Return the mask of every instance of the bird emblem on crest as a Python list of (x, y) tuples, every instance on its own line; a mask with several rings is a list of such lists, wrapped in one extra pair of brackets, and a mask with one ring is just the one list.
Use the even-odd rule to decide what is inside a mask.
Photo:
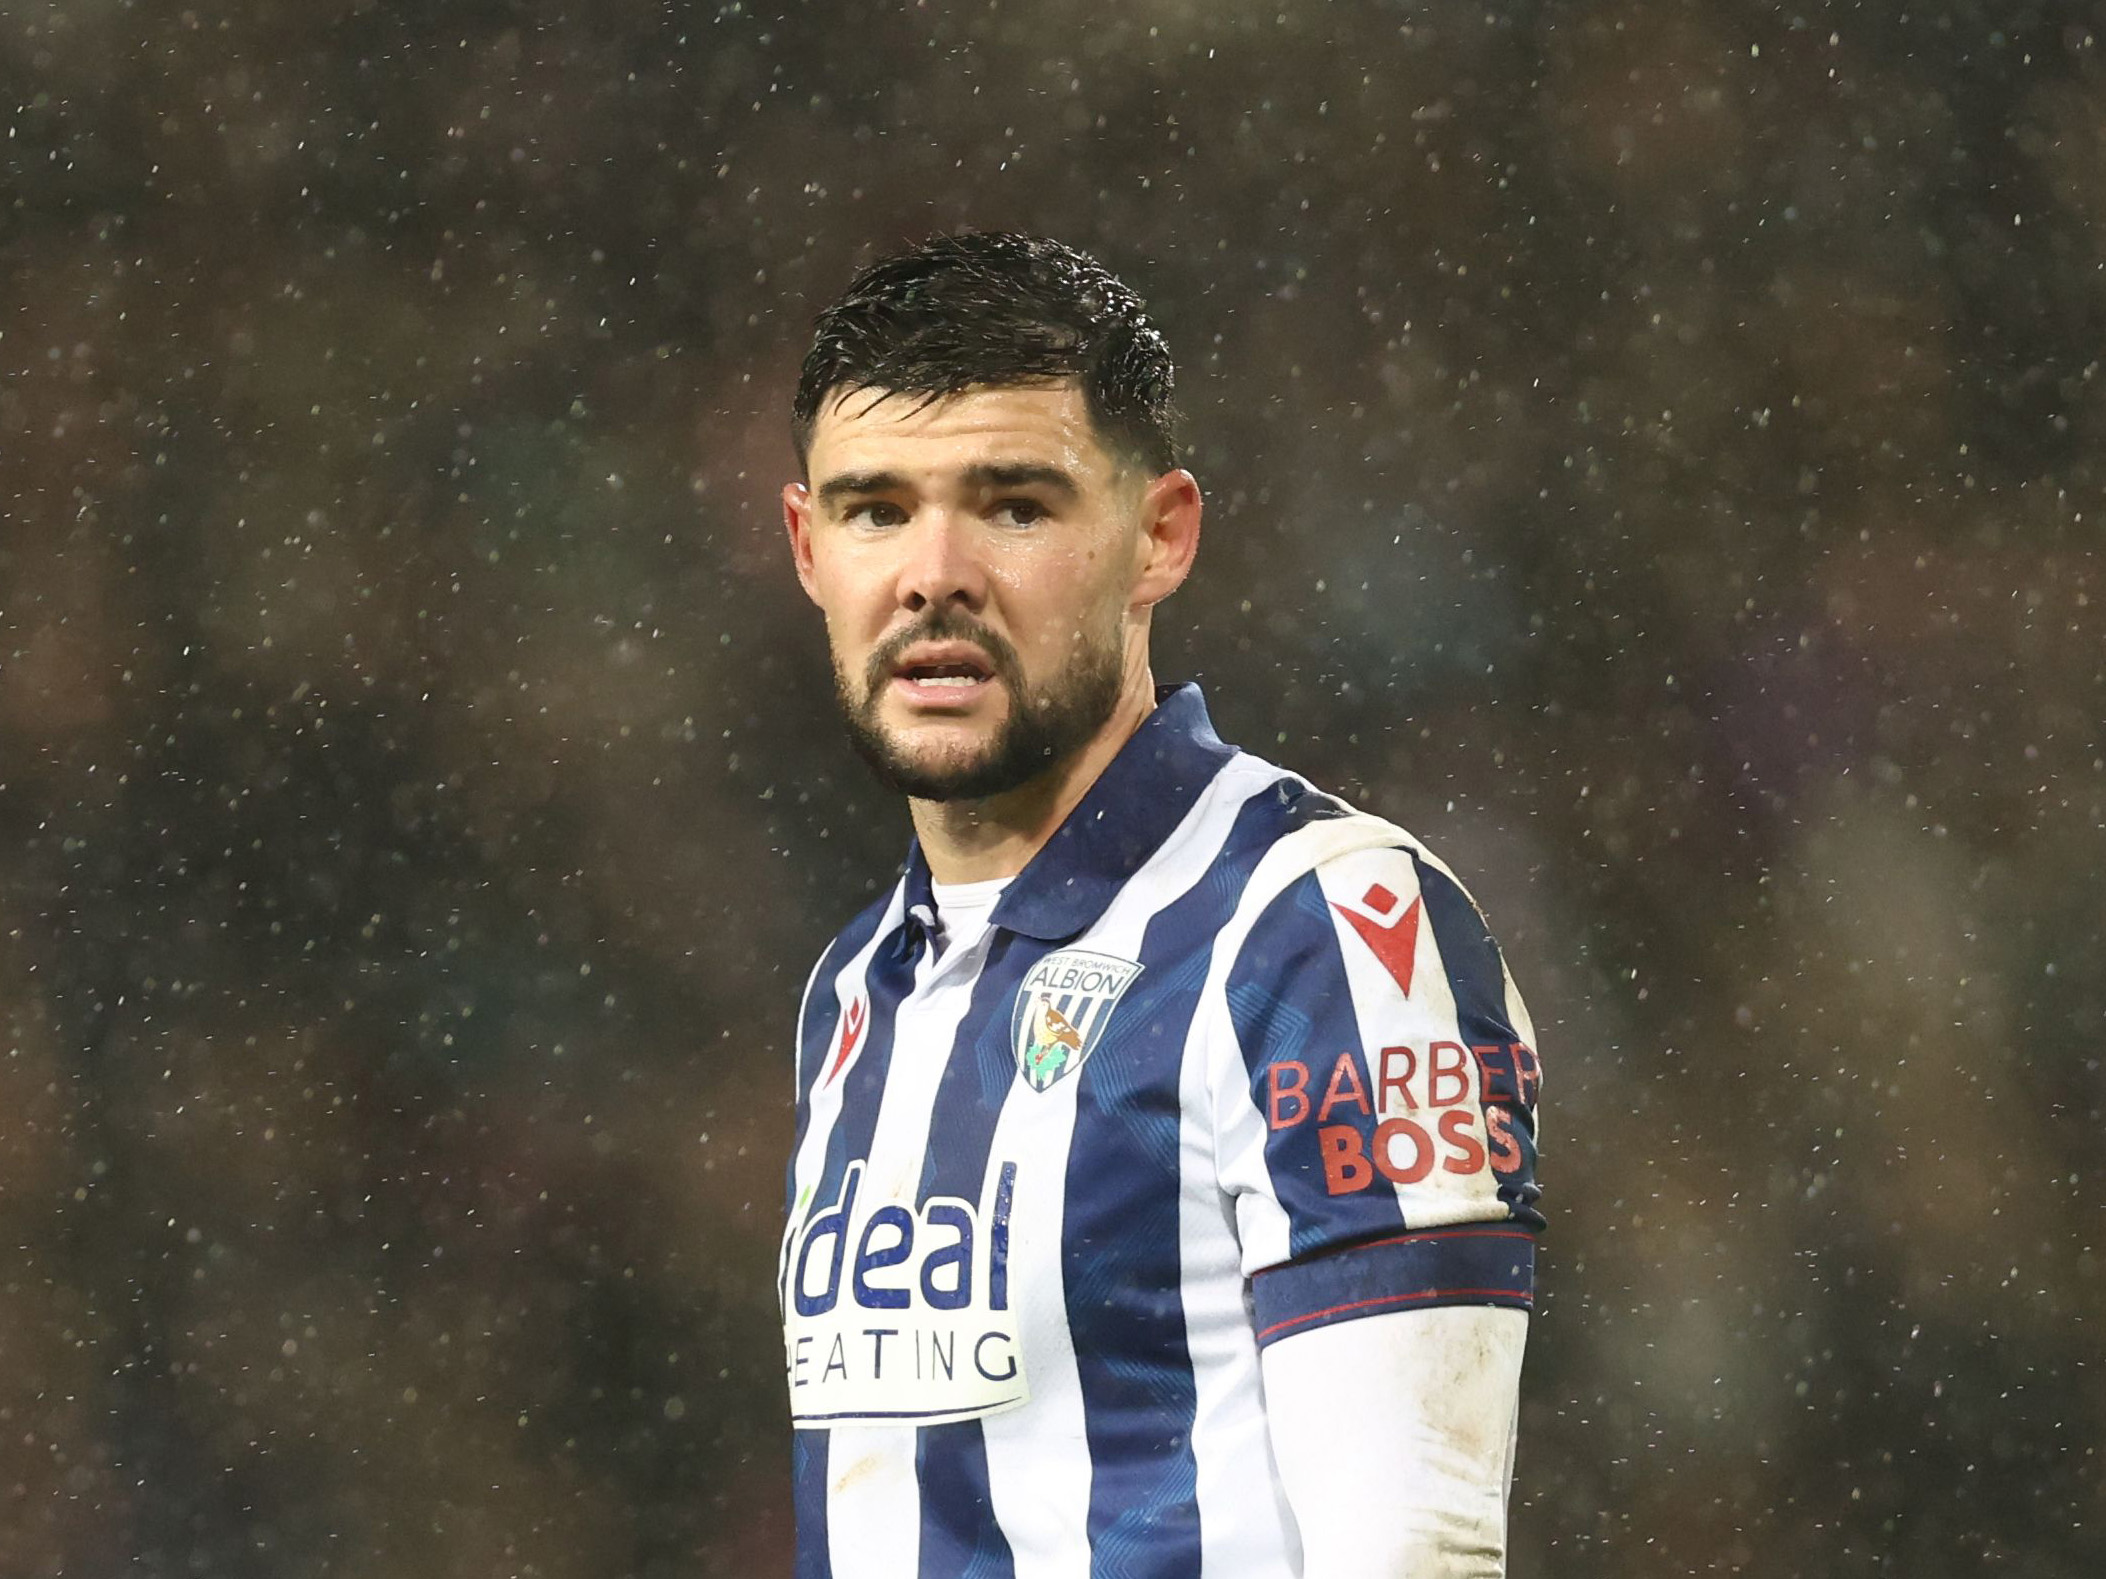
[(1042, 1093), (1080, 1067), (1101, 1040), (1115, 1006), (1144, 968), (1137, 962), (1083, 950), (1067, 949), (1049, 954), (1032, 967), (1019, 990), (1012, 1019), (1013, 1041), (1020, 1073), (1033, 1089)]

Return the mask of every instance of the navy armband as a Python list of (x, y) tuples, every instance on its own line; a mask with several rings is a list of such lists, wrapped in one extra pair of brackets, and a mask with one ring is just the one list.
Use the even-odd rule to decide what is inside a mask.
[(1387, 1311), (1450, 1305), (1482, 1305), (1530, 1310), (1533, 1302), (1534, 1236), (1523, 1227), (1496, 1223), (1475, 1223), (1407, 1233), (1312, 1255), (1259, 1271), (1252, 1280), (1255, 1332), (1260, 1348), (1295, 1333)]

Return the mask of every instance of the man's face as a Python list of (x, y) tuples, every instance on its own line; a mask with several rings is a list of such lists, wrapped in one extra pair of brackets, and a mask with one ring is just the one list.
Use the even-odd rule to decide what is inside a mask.
[(840, 704), (854, 745), (890, 785), (922, 800), (978, 799), (1015, 789), (1080, 750), (1104, 728), (1128, 682), (1145, 672), (1145, 608), (1176, 584), (1151, 581), (1150, 479), (1123, 473), (1096, 438), (1080, 388), (1060, 385), (976, 389), (932, 403), (860, 390), (834, 399), (817, 418), (808, 455), (810, 485), (785, 488), (785, 510), (801, 581), (826, 618)]

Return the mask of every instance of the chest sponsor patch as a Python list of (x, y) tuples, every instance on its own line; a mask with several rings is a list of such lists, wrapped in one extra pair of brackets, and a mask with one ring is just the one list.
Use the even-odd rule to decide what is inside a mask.
[(990, 1199), (979, 1204), (935, 1196), (919, 1207), (868, 1198), (862, 1161), (847, 1167), (837, 1199), (814, 1210), (788, 1241), (783, 1270), (786, 1359), (794, 1425), (806, 1428), (908, 1423), (931, 1424), (979, 1418), (1024, 1404), (1029, 1397), (1018, 1322), (1008, 1288), (1010, 1223), (1018, 1171), (1013, 1161), (1000, 1165)]
[(1082, 950), (1061, 950), (1048, 954), (1033, 967), (1020, 987), (1012, 1015), (1012, 1034), (1020, 1072), (1033, 1089), (1042, 1092), (1080, 1067), (1100, 1041), (1116, 1004), (1145, 968), (1136, 962)]

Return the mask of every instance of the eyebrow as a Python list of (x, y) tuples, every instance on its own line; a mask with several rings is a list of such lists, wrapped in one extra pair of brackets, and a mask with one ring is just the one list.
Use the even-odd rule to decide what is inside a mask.
[(1061, 467), (1042, 463), (981, 464), (966, 468), (964, 476), (968, 483), (984, 489), (995, 489), (1038, 486), (1048, 488), (1068, 498), (1079, 497), (1080, 487), (1073, 475)]
[[(1081, 488), (1074, 476), (1062, 467), (1043, 463), (993, 463), (966, 467), (960, 476), (968, 486), (982, 490), (1042, 486), (1070, 500), (1080, 496)], [(826, 479), (816, 490), (820, 504), (830, 506), (850, 498), (904, 491), (909, 486), (903, 474), (887, 471), (846, 472)]]
[(831, 505), (845, 498), (898, 491), (905, 487), (905, 480), (899, 473), (880, 471), (842, 473), (827, 479), (816, 490), (821, 504)]

